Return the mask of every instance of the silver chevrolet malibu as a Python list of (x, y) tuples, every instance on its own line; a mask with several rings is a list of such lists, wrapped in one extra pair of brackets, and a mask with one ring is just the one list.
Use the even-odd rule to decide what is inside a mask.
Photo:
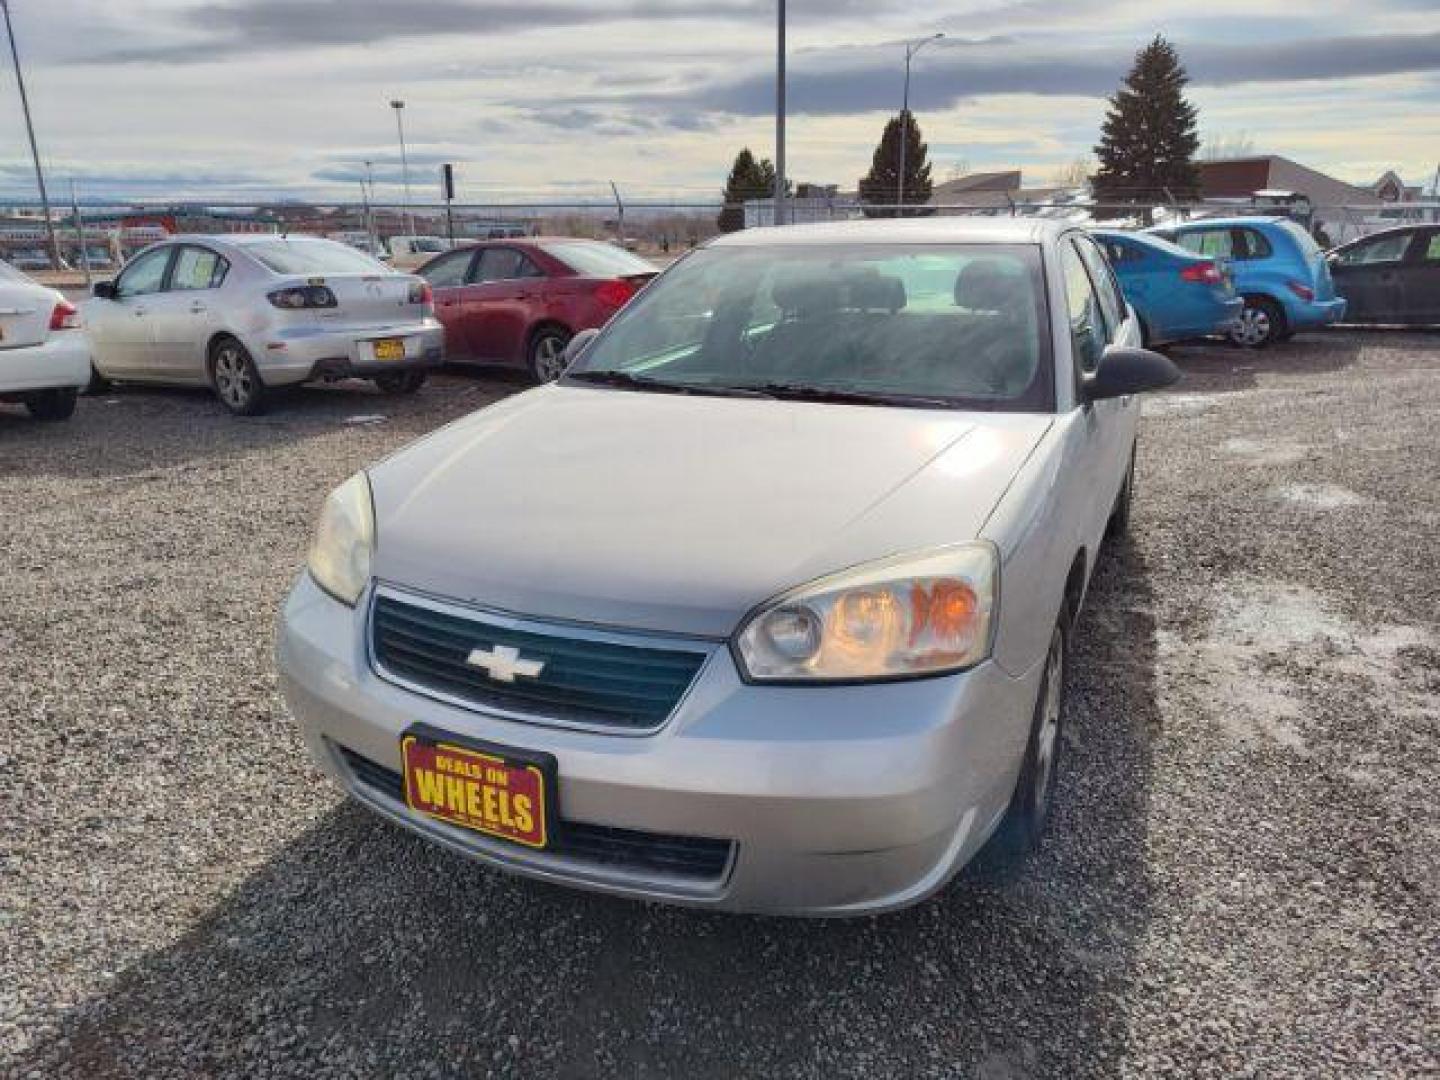
[(343, 484), (326, 501), (307, 565), (284, 607), (277, 648), (284, 693), (318, 763), (361, 803), (428, 838), (518, 874), (619, 894), (738, 911), (857, 916), (912, 904), (937, 890), (988, 841), (999, 857), (1018, 858), (1037, 844), (1049, 813), (1064, 714), (1066, 648), (1103, 538), (1127, 524), (1138, 413), (1132, 394), (1175, 381), (1171, 363), (1138, 347), (1139, 329), (1101, 252), (1086, 234), (1052, 221), (912, 220), (743, 231), (682, 258), (600, 331), (576, 338), (564, 377), (451, 424)]

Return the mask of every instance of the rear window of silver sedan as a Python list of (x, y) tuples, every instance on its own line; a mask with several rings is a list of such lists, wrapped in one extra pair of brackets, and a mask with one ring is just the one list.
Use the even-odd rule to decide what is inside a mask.
[(277, 239), (245, 244), (242, 249), (275, 273), (282, 274), (366, 273), (392, 273), (388, 268), (368, 255), (344, 244), (318, 239)]

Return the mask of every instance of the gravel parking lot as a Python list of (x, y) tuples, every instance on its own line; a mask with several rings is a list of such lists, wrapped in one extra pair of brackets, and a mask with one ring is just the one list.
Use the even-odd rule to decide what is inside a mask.
[(325, 492), (353, 471), (444, 421), (523, 387), (512, 379), (444, 375), (407, 401), (343, 387), (297, 391), (261, 419), (234, 420), (200, 392), (127, 390), (83, 401), (72, 423), (45, 427), (0, 408), (0, 844), (0, 1074), (7, 1076), (687, 1076), (1418, 1076), (1440, 1072), (1440, 739), (1440, 336), (1343, 332), (1305, 337), (1258, 355), (1212, 346), (1175, 350), (1187, 381), (1145, 403), (1133, 534), (1102, 562), (1080, 627), (1058, 817), (1045, 852), (1015, 881), (970, 874), (925, 906), (875, 920), (820, 922), (724, 917), (601, 898), (508, 878), (431, 847), (343, 802), (309, 765), (277, 695), (271, 660), (274, 618)]

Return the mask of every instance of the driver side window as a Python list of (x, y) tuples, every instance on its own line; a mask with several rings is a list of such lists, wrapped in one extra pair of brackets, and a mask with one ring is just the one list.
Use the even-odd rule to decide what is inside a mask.
[(144, 253), (125, 267), (117, 282), (117, 293), (121, 298), (153, 294), (161, 291), (166, 270), (174, 249), (168, 246)]
[(1107, 341), (1107, 333), (1100, 302), (1091, 283), (1091, 279), (1079, 254), (1073, 244), (1066, 242), (1060, 247), (1072, 348), (1076, 364), (1082, 373), (1089, 374), (1097, 369)]

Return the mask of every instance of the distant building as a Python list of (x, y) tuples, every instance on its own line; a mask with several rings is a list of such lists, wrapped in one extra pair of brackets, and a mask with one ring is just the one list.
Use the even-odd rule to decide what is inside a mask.
[(1376, 201), (1376, 191), (1372, 188), (1350, 184), (1279, 155), (1261, 155), (1198, 162), (1202, 199), (1231, 199), (1248, 198), (1262, 190), (1285, 190), (1306, 196), (1315, 206), (1362, 205)]
[(1022, 174), (1020, 170), (1008, 170), (969, 174), (936, 184), (932, 188), (931, 202), (943, 205), (947, 204), (971, 207), (1008, 207), (1016, 200), (1021, 190)]
[(1421, 193), (1420, 186), (1407, 186), (1393, 170), (1387, 170), (1370, 188), (1381, 202), (1411, 202), (1419, 200)]

